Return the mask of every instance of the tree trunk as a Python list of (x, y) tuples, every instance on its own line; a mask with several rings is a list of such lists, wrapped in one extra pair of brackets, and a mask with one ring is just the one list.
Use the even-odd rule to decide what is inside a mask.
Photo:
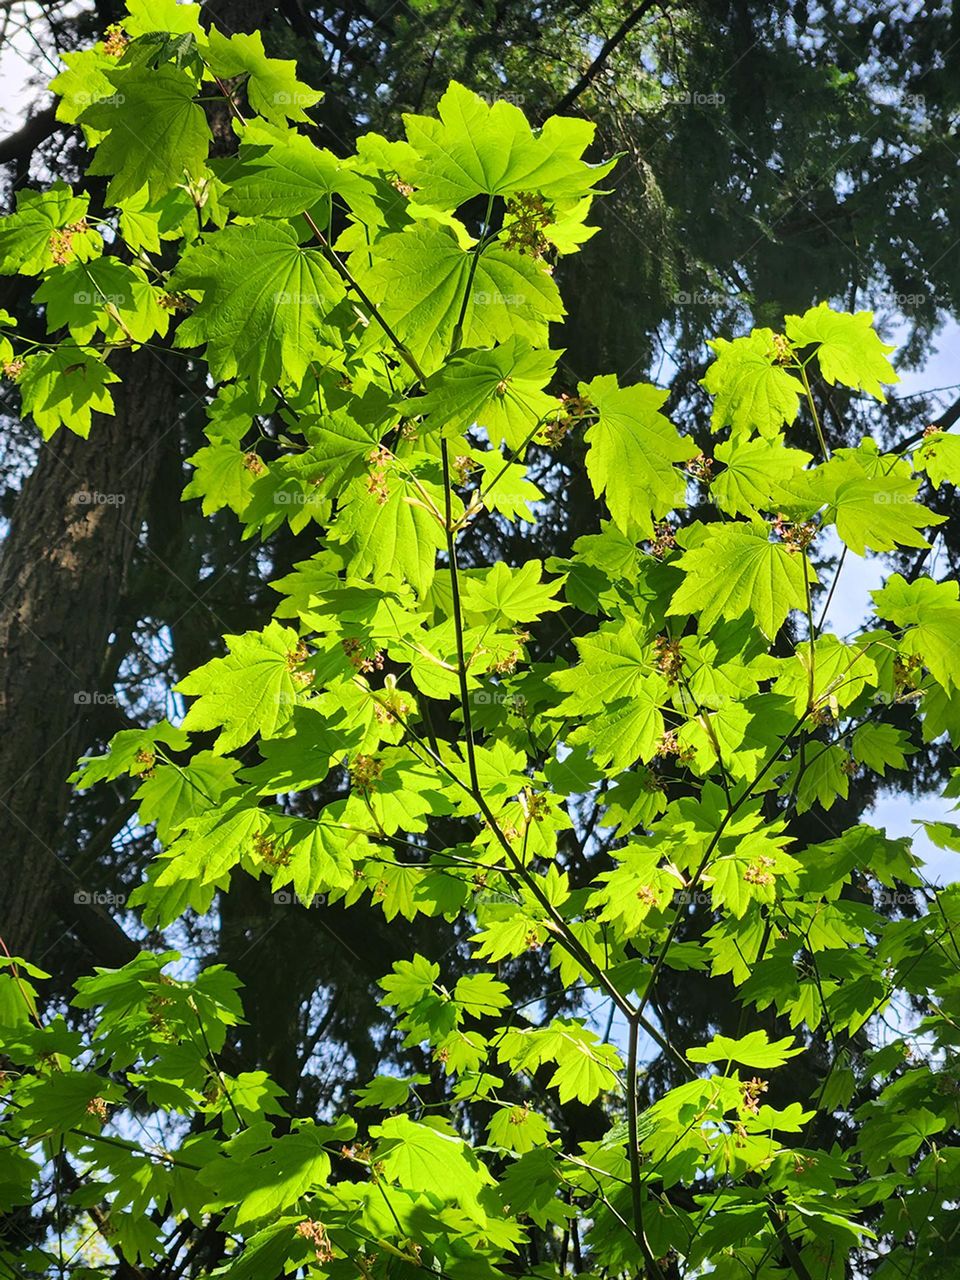
[(0, 931), (10, 951), (30, 956), (44, 940), (56, 938), (50, 918), (55, 886), (64, 876), (57, 850), (69, 796), (66, 778), (93, 735), (93, 726), (113, 704), (113, 689), (100, 687), (101, 670), (132, 555), (139, 538), (149, 492), (161, 454), (158, 444), (164, 433), (176, 428), (179, 385), (162, 358), (143, 352), (125, 354), (113, 364), (123, 381), (114, 387), (116, 417), (97, 421), (88, 442), (62, 430), (42, 449), (36, 468), (23, 487), (0, 560), (0, 721)]

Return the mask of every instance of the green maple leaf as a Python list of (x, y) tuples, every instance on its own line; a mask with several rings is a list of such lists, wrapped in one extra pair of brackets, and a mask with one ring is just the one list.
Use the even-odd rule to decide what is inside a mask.
[(805, 574), (812, 583), (817, 578), (803, 556), (790, 551), (782, 544), (769, 541), (766, 528), (738, 522), (730, 525), (708, 525), (701, 541), (681, 556), (677, 564), (685, 573), (685, 580), (672, 597), (668, 614), (697, 614), (700, 631), (705, 632), (722, 619), (734, 619), (749, 613), (768, 640), (775, 637), (791, 609), (806, 607)]
[[(60, 58), (66, 68), (50, 82), (49, 89), (59, 97), (56, 110), (57, 119), (69, 123), (76, 123), (91, 104), (109, 99), (115, 94), (115, 87), (108, 78), (108, 73), (116, 70), (117, 60), (103, 53), (102, 46), (91, 49), (64, 51)], [(88, 125), (84, 130), (88, 143), (94, 144), (104, 135)]]
[(515, 914), (506, 919), (491, 921), (479, 932), (471, 936), (471, 941), (479, 944), (476, 949), (477, 957), (489, 959), (493, 964), (508, 957), (513, 958), (523, 954), (529, 945), (530, 939), (535, 939), (539, 945), (546, 938), (546, 930), (527, 915)]
[(619, 1084), (618, 1072), (622, 1069), (622, 1062), (614, 1046), (601, 1040), (591, 1031), (578, 1022), (555, 1020), (543, 1034), (543, 1043), (540, 1049), (541, 1060), (553, 1060), (557, 1066), (548, 1084), (548, 1088), (556, 1088), (561, 1104), (576, 1098), (585, 1105), (591, 1103), (601, 1092), (616, 1089)]
[(585, 120), (550, 117), (539, 134), (534, 134), (520, 109), (502, 100), (489, 105), (458, 82), (451, 83), (438, 103), (439, 119), (409, 114), (404, 116), (407, 137), (417, 159), (400, 174), (420, 189), (417, 198), (425, 204), (451, 210), (478, 194), (506, 196), (519, 192), (537, 192), (552, 201), (577, 202), (613, 167), (614, 162), (592, 167), (579, 159), (593, 137), (595, 127)]
[(906, 757), (916, 751), (907, 733), (888, 724), (869, 722), (858, 727), (853, 736), (852, 753), (856, 760), (883, 776), (888, 765), (894, 769), (903, 769), (906, 765)]
[(80, 759), (77, 771), (68, 779), (82, 790), (103, 781), (112, 780), (124, 774), (137, 775), (150, 766), (144, 762), (144, 752), (149, 757), (153, 756), (155, 744), (161, 743), (171, 747), (175, 751), (183, 751), (189, 746), (189, 738), (182, 730), (163, 719), (150, 728), (118, 731), (111, 739), (108, 752), (99, 756), (85, 756)]
[(452, 812), (449, 801), (445, 799), (435, 768), (421, 761), (408, 750), (385, 747), (380, 756), (384, 766), (374, 793), (369, 799), (369, 806), (376, 815), (380, 827), (388, 834), (401, 830), (425, 830), (427, 825), (421, 820), (428, 815), (436, 817)]
[(393, 920), (399, 915), (410, 922), (415, 918), (420, 908), (417, 898), (417, 890), (424, 874), (419, 869), (385, 861), (378, 864), (372, 863), (365, 870), (366, 883), (373, 896), (373, 900), (378, 904), (388, 922)]
[(748, 883), (744, 876), (746, 868), (740, 859), (733, 857), (715, 858), (703, 876), (703, 883), (711, 890), (711, 906), (715, 910), (725, 909), (738, 918), (743, 916), (755, 900), (773, 903), (775, 899), (772, 885), (757, 885)]
[[(175, 188), (154, 200), (150, 199), (148, 190), (145, 186), (140, 191), (124, 200), (118, 218), (121, 234), (128, 247), (134, 250), (144, 249), (148, 252), (160, 253), (162, 241), (185, 238), (188, 244), (196, 238), (197, 226), (197, 207), (187, 190), (182, 187)], [(220, 210), (215, 203), (216, 193), (215, 188), (206, 188), (209, 197), (206, 210), (217, 221), (222, 221)]]
[(697, 769), (705, 774), (717, 760), (735, 777), (750, 769), (747, 761), (739, 759), (738, 750), (743, 743), (752, 717), (749, 708), (741, 703), (730, 701), (713, 710), (705, 709), (691, 717), (679, 730), (678, 739), (681, 745), (694, 750)]
[(326, 1185), (330, 1170), (330, 1159), (323, 1147), (331, 1135), (330, 1127), (314, 1125), (312, 1121), (298, 1121), (296, 1131), (274, 1139), (267, 1121), (260, 1121), (223, 1144), (222, 1151), (200, 1171), (199, 1180), (214, 1193), (204, 1208), (212, 1211), (237, 1206), (234, 1219), (238, 1227), (293, 1205), (313, 1187)]
[(825, 810), (830, 810), (838, 797), (846, 798), (849, 792), (850, 777), (845, 768), (850, 758), (842, 746), (835, 744), (824, 747), (819, 743), (808, 747), (802, 766), (799, 755), (793, 759), (787, 772), (783, 788), (784, 794), (796, 794), (797, 812), (804, 813), (816, 802)]
[(440, 1120), (429, 1123), (415, 1122), (405, 1115), (388, 1118), (382, 1125), (372, 1127), (370, 1133), (379, 1140), (374, 1154), (387, 1178), (405, 1188), (434, 1197), (444, 1203), (454, 1202), (471, 1217), (482, 1222), (487, 1218), (478, 1198), (486, 1187), (493, 1184), (493, 1178), (467, 1145)]
[(957, 661), (957, 639), (960, 634), (960, 607), (957, 581), (935, 582), (925, 576), (910, 584), (899, 574), (893, 574), (881, 590), (871, 592), (878, 616), (905, 630), (899, 646), (902, 654), (919, 656), (938, 682), (946, 689), (954, 688), (960, 690), (960, 666)]
[(532, 560), (515, 569), (500, 561), (490, 569), (482, 571), (482, 576), (471, 576), (463, 582), (462, 597), (466, 611), (490, 615), (509, 624), (537, 620), (546, 612), (559, 610), (566, 606), (553, 598), (564, 583), (562, 577), (546, 584), (541, 581), (542, 565), (539, 560)]
[(256, 389), (267, 390), (280, 380), (296, 383), (302, 378), (316, 349), (324, 314), (343, 296), (342, 284), (317, 249), (300, 247), (293, 229), (284, 224), (263, 222), (253, 226), (232, 226), (208, 236), (204, 243), (188, 250), (171, 278), (170, 289), (202, 292), (202, 299), (194, 312), (179, 327), (176, 346), (186, 347), (206, 342), (208, 361), (214, 378), (227, 379), (242, 372)]
[(156, 823), (157, 836), (164, 843), (168, 842), (193, 818), (208, 810), (234, 781), (235, 761), (207, 752), (198, 752), (184, 765), (158, 765), (142, 783), (134, 795), (138, 802), (140, 823)]
[(262, 1229), (246, 1232), (242, 1249), (238, 1249), (231, 1256), (229, 1266), (229, 1280), (259, 1280), (266, 1275), (282, 1274), (292, 1255), (304, 1252), (295, 1231), (297, 1224), (303, 1220), (301, 1214), (294, 1212), (278, 1218)]
[(520, 1155), (548, 1144), (552, 1127), (543, 1117), (523, 1106), (506, 1106), (498, 1109), (491, 1118), (488, 1125), (488, 1139), (491, 1144)]
[(705, 1046), (688, 1049), (685, 1056), (692, 1062), (710, 1063), (729, 1061), (756, 1068), (767, 1069), (781, 1066), (789, 1059), (805, 1051), (804, 1046), (793, 1047), (793, 1036), (776, 1041), (770, 1041), (765, 1031), (757, 1030), (737, 1039), (718, 1034)]
[(199, 4), (183, 3), (178, 0), (127, 0), (127, 15), (124, 19), (124, 28), (133, 37), (151, 33), (192, 34), (199, 38), (203, 35), (199, 20), (201, 11)]
[(565, 1185), (567, 1170), (557, 1152), (547, 1147), (540, 1147), (523, 1155), (506, 1166), (500, 1182), (500, 1193), (503, 1204), (510, 1206), (511, 1211), (525, 1213), (542, 1229), (549, 1223), (565, 1223), (564, 1209), (559, 1194)]
[[(733, 776), (753, 780), (765, 763), (779, 747), (784, 736), (792, 732), (796, 719), (785, 699), (775, 694), (762, 694), (748, 700), (746, 706), (751, 716), (742, 740), (727, 764), (729, 771)], [(731, 717), (735, 726), (737, 718)]]
[(680, 642), (680, 650), (684, 663), (684, 678), (690, 692), (701, 708), (714, 709), (745, 700), (757, 691), (761, 675), (740, 656), (732, 661), (721, 661), (720, 646), (716, 641), (701, 636), (683, 636)]
[(152, 200), (188, 181), (197, 181), (204, 172), (211, 136), (202, 107), (195, 102), (196, 85), (189, 73), (168, 64), (151, 70), (146, 67), (120, 67), (106, 75), (115, 90), (111, 99), (92, 103), (81, 115), (80, 122), (104, 133), (87, 173), (111, 177), (106, 201), (117, 205), (146, 186)]
[(58, 1136), (84, 1124), (88, 1117), (88, 1105), (94, 1097), (100, 1097), (113, 1103), (119, 1102), (123, 1092), (118, 1084), (90, 1070), (76, 1071), (62, 1070), (34, 1079), (20, 1092), (18, 1099), (21, 1121)]
[(412, 960), (401, 960), (394, 963), (392, 973), (381, 979), (379, 985), (387, 993), (382, 1004), (409, 1012), (415, 1009), (424, 999), (433, 998), (440, 974), (440, 966), (419, 954), (415, 954)]
[(915, 500), (920, 481), (892, 477), (872, 478), (862, 474), (838, 484), (832, 492), (826, 516), (834, 519), (840, 539), (856, 554), (863, 556), (868, 548), (880, 552), (893, 550), (898, 546), (929, 547), (929, 542), (918, 530), (943, 523), (947, 517), (933, 512)]
[(666, 683), (652, 674), (642, 679), (629, 700), (620, 700), (585, 724), (577, 727), (569, 737), (570, 745), (592, 747), (594, 761), (611, 774), (619, 774), (638, 759), (647, 762), (653, 758), (664, 731), (663, 707), (666, 700)]
[(63, 235), (65, 228), (84, 227), (90, 197), (85, 193), (75, 196), (68, 184), (57, 182), (44, 192), (25, 189), (16, 192), (16, 211), (0, 219), (0, 274), (36, 275), (48, 270), (59, 262), (72, 260), (87, 261), (98, 256), (102, 250), (102, 238), (94, 228), (86, 228)]
[(405, 1105), (416, 1086), (430, 1083), (429, 1076), (419, 1074), (404, 1078), (392, 1076), (378, 1075), (367, 1085), (355, 1091), (358, 1100), (357, 1105), (361, 1107), (374, 1107), (384, 1110), (397, 1110)]
[(146, 189), (125, 201), (118, 218), (121, 237), (128, 247), (135, 252), (142, 251), (159, 254), (161, 250), (160, 227), (161, 221), (160, 202), (151, 202)]
[[(331, 542), (348, 544), (350, 553), (349, 571), (360, 577), (371, 576), (377, 581), (383, 578), (398, 577), (407, 582), (422, 596), (429, 587), (434, 575), (436, 554), (445, 544), (444, 532), (435, 516), (423, 506), (423, 494), (407, 475), (395, 468), (388, 477), (386, 499), (382, 502), (363, 479), (350, 481), (340, 498), (340, 510), (329, 531)], [(418, 482), (441, 511), (444, 498), (436, 485), (422, 479)]]
[(224, 808), (208, 807), (195, 816), (184, 820), (181, 833), (163, 854), (162, 866), (156, 881), (159, 886), (175, 885), (184, 882), (193, 882), (200, 886), (217, 884), (247, 855), (255, 850), (257, 838), (263, 836), (271, 826), (267, 813), (244, 799)]
[(23, 412), (30, 415), (45, 438), (49, 438), (61, 424), (83, 438), (88, 437), (92, 423), (92, 412), (114, 415), (113, 399), (106, 386), (120, 380), (94, 352), (65, 343), (53, 350), (27, 356), (17, 381), (21, 396)]
[(755, 432), (765, 437), (777, 436), (784, 424), (790, 425), (797, 416), (799, 399), (803, 389), (799, 380), (777, 363), (773, 330), (759, 328), (749, 335), (729, 341), (721, 338), (708, 342), (717, 357), (707, 371), (702, 384), (715, 399), (710, 426), (715, 432), (729, 425), (733, 434), (752, 436)]
[(630, 617), (617, 626), (575, 640), (581, 660), (577, 666), (550, 674), (549, 683), (567, 695), (552, 714), (566, 717), (583, 715), (592, 716), (588, 723), (577, 727), (569, 737), (570, 746), (590, 746), (596, 763), (620, 772), (639, 758), (646, 761), (652, 758), (664, 728), (662, 708), (666, 701), (666, 682), (654, 671), (640, 623)]
[(939, 821), (923, 820), (917, 820), (924, 828), (931, 841), (940, 849), (960, 853), (960, 828), (956, 824)]
[(933, 742), (945, 732), (954, 746), (960, 745), (960, 697), (956, 693), (952, 696), (939, 685), (933, 685), (924, 695), (922, 703), (922, 729), (924, 743)]
[(112, 257), (102, 257), (88, 263), (74, 262), (55, 268), (49, 272), (34, 296), (35, 301), (45, 304), (48, 333), (66, 326), (75, 342), (88, 343), (98, 330), (104, 332), (109, 340), (147, 342), (157, 333), (165, 334), (171, 315), (159, 305), (159, 293), (140, 269), (129, 266)]
[(653, 520), (684, 504), (685, 478), (672, 464), (692, 458), (700, 451), (693, 441), (683, 438), (660, 411), (668, 393), (646, 383), (620, 388), (614, 375), (603, 375), (579, 387), (580, 395), (596, 406), (600, 418), (584, 433), (588, 448), (586, 466), (595, 495), (604, 494), (613, 519), (622, 530), (641, 538), (652, 534)]
[(459, 353), (428, 380), (427, 394), (412, 403), (415, 413), (427, 415), (428, 428), (440, 427), (447, 435), (462, 433), (474, 425), (483, 427), (495, 448), (503, 440), (509, 449), (516, 451), (528, 442), (538, 423), (557, 410), (557, 401), (542, 390), (554, 375), (559, 352), (533, 349), (527, 340), (513, 336), (497, 348)]
[(605, 794), (606, 803), (604, 815), (599, 824), (604, 827), (617, 827), (615, 834), (618, 839), (623, 838), (642, 828), (648, 828), (667, 805), (666, 797), (653, 784), (655, 780), (646, 768), (621, 774)]
[(519, 520), (532, 523), (535, 518), (531, 504), (543, 501), (543, 492), (528, 478), (526, 466), (514, 463), (501, 463), (500, 454), (485, 452), (483, 456), (485, 465), (484, 480), (487, 486), (483, 495), (483, 502), (488, 509), (499, 513), (509, 520)]
[(349, 404), (329, 408), (322, 418), (314, 419), (305, 416), (301, 421), (310, 448), (305, 460), (321, 470), (323, 478), (321, 492), (339, 488), (343, 482), (362, 469), (379, 443), (379, 425), (358, 420), (356, 406)]
[(549, 676), (549, 683), (568, 695), (557, 710), (565, 716), (604, 711), (612, 702), (635, 696), (647, 675), (652, 672), (653, 665), (646, 647), (644, 632), (636, 619), (629, 618), (620, 624), (613, 624), (591, 635), (574, 638), (581, 660), (577, 666), (556, 671)]
[(251, 108), (269, 120), (280, 123), (287, 119), (311, 123), (305, 109), (322, 101), (323, 94), (298, 81), (295, 61), (273, 59), (266, 56), (261, 35), (257, 32), (250, 34), (236, 33), (227, 38), (212, 26), (208, 33), (208, 64), (216, 74), (223, 77), (248, 76), (246, 88)]
[(913, 459), (915, 468), (925, 471), (936, 488), (946, 482), (956, 485), (960, 482), (960, 436), (940, 432), (936, 432), (926, 436), (914, 454)]
[(185, 731), (220, 729), (214, 750), (221, 755), (244, 744), (257, 734), (270, 738), (289, 719), (303, 684), (295, 679), (299, 641), (296, 633), (272, 621), (263, 631), (226, 637), (228, 656), (214, 659), (193, 671), (176, 686), (179, 692), (198, 699), (191, 705), (183, 722)]
[(482, 973), (471, 975), (464, 975), (458, 980), (453, 993), (453, 999), (462, 1008), (465, 1013), (473, 1017), (494, 1016), (511, 1003), (508, 987), (488, 973)]
[(732, 516), (743, 515), (751, 517), (762, 511), (776, 511), (803, 495), (803, 470), (813, 457), (806, 452), (785, 447), (781, 439), (768, 439), (762, 436), (749, 441), (741, 439), (719, 442), (713, 451), (716, 459), (725, 464), (724, 470), (715, 476), (710, 486), (710, 497), (721, 510)]
[(247, 462), (248, 454), (237, 445), (224, 441), (202, 447), (186, 460), (195, 469), (180, 498), (184, 501), (194, 498), (202, 499), (201, 508), (204, 515), (209, 516), (226, 506), (240, 516), (250, 502), (252, 487), (256, 479)]
[[(255, 121), (244, 126), (238, 158), (221, 164), (219, 171), (228, 185), (223, 197), (224, 204), (244, 218), (281, 218), (294, 217), (337, 194), (355, 198), (368, 192), (369, 183), (329, 151), (315, 146), (308, 139), (288, 128)], [(328, 212), (324, 208), (321, 219), (326, 225)]]
[[(4, 365), (13, 360), (14, 356), (14, 352), (12, 344), (6, 335), (0, 332), (0, 365)], [(0, 330), (9, 327), (15, 327), (15, 322), (13, 318), (7, 311), (0, 309)]]
[(856, 390), (862, 389), (883, 403), (886, 398), (880, 383), (894, 384), (900, 379), (885, 356), (895, 348), (882, 342), (872, 325), (873, 312), (865, 311), (854, 314), (835, 312), (825, 302), (809, 310), (802, 316), (787, 316), (786, 333), (797, 348), (817, 344), (817, 357), (824, 380), (831, 385), (837, 382)]
[(319, 784), (327, 777), (334, 760), (357, 745), (357, 733), (305, 706), (294, 706), (289, 720), (285, 724), (283, 737), (262, 737), (258, 744), (262, 762), (244, 769), (241, 775), (242, 780), (257, 787), (260, 795), (271, 795), (306, 790)]
[[(429, 373), (435, 372), (448, 354), (470, 275), (473, 256), (449, 229), (419, 223), (406, 232), (388, 234), (377, 242), (377, 253), (371, 256), (366, 247), (351, 256), (350, 267), (390, 325)], [(463, 324), (463, 344), (469, 348), (489, 347), (515, 336), (528, 339), (535, 348), (548, 346), (548, 323), (562, 319), (564, 311), (556, 283), (541, 263), (496, 245), (484, 250), (477, 262)], [(390, 348), (390, 343), (374, 320), (366, 329), (365, 343), (375, 349)]]
[(336, 888), (345, 889), (354, 885), (354, 863), (370, 850), (366, 840), (360, 833), (341, 829), (336, 824), (336, 819), (345, 802), (339, 802), (324, 809), (323, 821), (315, 822), (295, 818), (281, 828), (280, 838), (286, 858), (285, 864), (273, 878), (275, 889), (291, 881), (301, 902), (309, 905), (315, 895)]
[(679, 877), (660, 868), (662, 850), (655, 845), (651, 848), (638, 840), (615, 852), (618, 864), (614, 870), (600, 873), (595, 879), (604, 885), (590, 896), (588, 905), (594, 909), (601, 908), (598, 919), (616, 923), (620, 934), (625, 937), (636, 933), (651, 911), (668, 905), (673, 894), (682, 885)]
[(816, 639), (812, 659), (809, 641), (796, 645), (793, 656), (780, 667), (773, 686), (776, 694), (792, 699), (794, 712), (799, 716), (811, 700), (840, 708), (848, 706), (857, 699), (868, 685), (875, 687), (879, 680), (877, 666), (869, 650), (859, 646), (846, 644), (834, 635), (824, 633)]

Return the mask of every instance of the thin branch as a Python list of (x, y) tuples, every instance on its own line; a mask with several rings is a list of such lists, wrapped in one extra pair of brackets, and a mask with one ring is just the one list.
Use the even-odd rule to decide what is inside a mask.
[(643, 1190), (641, 1178), (638, 1125), (638, 1103), (637, 1094), (639, 1023), (639, 1015), (630, 1020), (629, 1030), (627, 1076), (627, 1108), (631, 1195), (634, 1224), (632, 1232), (643, 1254), (646, 1274), (660, 1280), (664, 1280), (663, 1272), (648, 1242), (643, 1223)]
[(20, 129), (0, 140), (0, 164), (13, 163), (24, 164), (28, 162), (37, 146), (53, 135), (60, 126), (55, 114), (55, 109), (50, 107), (30, 117)]
[(630, 32), (646, 15), (650, 10), (656, 7), (656, 0), (646, 0), (628, 15), (614, 33), (605, 41), (596, 57), (578, 81), (554, 106), (548, 114), (559, 114), (569, 109), (582, 93), (587, 89), (602, 70), (610, 56), (624, 40)]

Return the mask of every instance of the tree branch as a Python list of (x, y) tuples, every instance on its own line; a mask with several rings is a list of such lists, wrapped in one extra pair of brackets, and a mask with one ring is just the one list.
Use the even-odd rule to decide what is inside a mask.
[(623, 41), (630, 32), (656, 4), (656, 0), (645, 0), (627, 16), (611, 37), (605, 41), (596, 57), (578, 81), (554, 106), (548, 114), (559, 114), (569, 109), (581, 94), (587, 89), (603, 68), (609, 57)]
[(17, 162), (22, 163), (28, 160), (37, 146), (51, 136), (59, 126), (55, 113), (55, 108), (50, 107), (29, 118), (19, 130), (0, 140), (0, 164)]

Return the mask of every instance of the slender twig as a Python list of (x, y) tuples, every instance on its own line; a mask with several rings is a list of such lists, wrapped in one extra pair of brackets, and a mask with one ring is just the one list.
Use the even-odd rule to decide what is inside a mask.
[(655, 5), (655, 0), (645, 0), (626, 17), (617, 29), (603, 44), (592, 62), (577, 82), (554, 106), (549, 113), (555, 115), (569, 109), (581, 94), (587, 89), (603, 68), (611, 55), (631, 31)]
[(643, 1254), (647, 1274), (660, 1280), (664, 1280), (663, 1271), (652, 1251), (643, 1225), (643, 1189), (641, 1175), (638, 1126), (638, 1061), (639, 1015), (630, 1019), (629, 1028), (627, 1073), (627, 1107), (630, 1178), (633, 1219), (633, 1234)]

